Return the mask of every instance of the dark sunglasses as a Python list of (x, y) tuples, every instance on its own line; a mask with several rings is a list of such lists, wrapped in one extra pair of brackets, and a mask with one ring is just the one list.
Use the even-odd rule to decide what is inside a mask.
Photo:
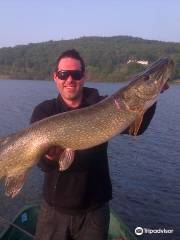
[(81, 80), (84, 75), (84, 73), (80, 70), (60, 70), (62, 71), (58, 71), (57, 74), (58, 78), (61, 80), (67, 80), (70, 75), (74, 80)]

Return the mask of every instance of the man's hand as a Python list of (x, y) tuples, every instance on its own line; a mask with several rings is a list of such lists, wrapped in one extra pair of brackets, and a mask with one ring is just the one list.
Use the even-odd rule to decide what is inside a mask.
[(163, 87), (161, 91), (161, 93), (162, 93), (168, 89), (170, 88), (168, 87), (170, 87), (168, 83), (166, 82)]
[(51, 146), (45, 155), (45, 157), (49, 160), (58, 160), (62, 152), (62, 149), (60, 147), (56, 146), (52, 146), (52, 148)]

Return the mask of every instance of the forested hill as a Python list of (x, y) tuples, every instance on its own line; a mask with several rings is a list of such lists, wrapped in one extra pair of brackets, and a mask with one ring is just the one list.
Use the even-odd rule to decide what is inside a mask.
[(125, 36), (117, 36), (115, 37), (84, 37), (70, 40), (52, 41), (37, 43), (31, 43), (27, 45), (21, 45), (13, 47), (0, 48), (0, 79), (52, 79), (52, 72), (54, 64), (58, 56), (62, 51), (73, 48), (77, 49), (85, 60), (87, 69), (88, 80), (97, 81), (121, 81), (125, 80), (130, 76), (144, 69), (147, 66), (137, 62), (142, 61), (150, 63), (160, 57), (169, 56), (173, 58), (176, 64), (176, 66), (173, 79), (180, 79), (180, 43), (164, 42), (160, 41), (142, 40), (144, 39)]

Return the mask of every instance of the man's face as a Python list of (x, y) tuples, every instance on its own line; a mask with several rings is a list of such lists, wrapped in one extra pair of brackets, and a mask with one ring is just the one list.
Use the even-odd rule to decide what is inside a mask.
[[(84, 83), (84, 76), (79, 80), (75, 80), (70, 74), (66, 80), (60, 80), (56, 73), (54, 73), (54, 79), (56, 83), (58, 89), (62, 97), (65, 101), (68, 100), (74, 100), (80, 98), (82, 95), (82, 91)], [(81, 71), (81, 62), (78, 60), (73, 58), (67, 57), (66, 57), (61, 59), (58, 65), (58, 73), (59, 71), (72, 70), (77, 70)]]

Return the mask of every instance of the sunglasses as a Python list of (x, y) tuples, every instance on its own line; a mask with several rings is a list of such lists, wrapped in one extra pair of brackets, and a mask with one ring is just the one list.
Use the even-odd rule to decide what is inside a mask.
[(62, 71), (58, 71), (56, 75), (57, 75), (60, 80), (67, 80), (69, 76), (71, 76), (73, 80), (81, 80), (84, 75), (84, 73), (80, 70), (60, 70)]

